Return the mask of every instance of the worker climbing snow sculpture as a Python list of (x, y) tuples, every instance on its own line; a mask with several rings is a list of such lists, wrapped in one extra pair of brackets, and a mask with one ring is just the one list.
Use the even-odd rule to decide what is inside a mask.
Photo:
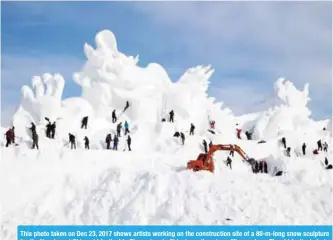
[(129, 107), (130, 106), (128, 101), (126, 101), (126, 105), (123, 111), (124, 113)]

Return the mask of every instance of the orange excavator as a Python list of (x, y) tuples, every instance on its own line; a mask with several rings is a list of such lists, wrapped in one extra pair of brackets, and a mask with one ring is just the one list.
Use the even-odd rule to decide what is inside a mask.
[(257, 161), (253, 158), (249, 158), (245, 152), (237, 145), (233, 145), (229, 144), (227, 145), (221, 144), (219, 145), (211, 145), (207, 154), (205, 153), (200, 153), (197, 159), (198, 160), (192, 160), (187, 163), (187, 169), (190, 170), (196, 171), (205, 170), (212, 172), (214, 172), (214, 164), (213, 157), (212, 157), (215, 151), (223, 150), (228, 151), (236, 151), (242, 158), (245, 162), (249, 163), (252, 168), (253, 173), (263, 172), (267, 173), (267, 163), (264, 161)]

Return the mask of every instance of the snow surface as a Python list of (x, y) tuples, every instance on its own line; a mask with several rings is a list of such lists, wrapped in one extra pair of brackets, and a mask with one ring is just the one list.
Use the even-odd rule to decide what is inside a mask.
[[(332, 133), (332, 119), (316, 122), (310, 118), (312, 112), (306, 107), (309, 100), (309, 85), (300, 91), (289, 81), (282, 78), (277, 80), (274, 87), (280, 103), (265, 111), (236, 117), (231, 110), (207, 95), (209, 80), (214, 71), (210, 66), (198, 66), (187, 70), (177, 82), (172, 82), (163, 67), (154, 62), (144, 68), (137, 65), (139, 57), (127, 56), (118, 51), (116, 39), (112, 32), (105, 30), (96, 35), (96, 49), (85, 43), (84, 50), (87, 60), (81, 71), (73, 74), (73, 79), (82, 89), (82, 97), (62, 99), (65, 81), (61, 75), (47, 73), (42, 76), (33, 76), (31, 86), (23, 86), (21, 90), (21, 103), (13, 118), (18, 146), (4, 147), (5, 139), (1, 139), (0, 193), (1, 213), (1, 239), (16, 239), (16, 225), (21, 224), (238, 224), (332, 224), (332, 171), (324, 170), (323, 163), (326, 156), (331, 163), (331, 151), (315, 156), (311, 154), (319, 138), (331, 145)], [(214, 174), (207, 172), (191, 172), (183, 169), (189, 160), (194, 160), (203, 149), (201, 144), (203, 139), (218, 144), (239, 144), (248, 155), (257, 159), (266, 158), (270, 174), (254, 174), (236, 153), (231, 170), (223, 163), (229, 152), (216, 152), (214, 156), (216, 167)], [(119, 122), (129, 121), (132, 140), (132, 152), (125, 151), (125, 138), (121, 137), (119, 151), (105, 150), (105, 137), (108, 132), (115, 133), (116, 125), (110, 121), (113, 108), (117, 113)], [(54, 140), (45, 138), (45, 117), (57, 122), (56, 136)], [(29, 129), (31, 121), (36, 123), (40, 150), (30, 150), (32, 141)], [(253, 141), (236, 139), (236, 126), (253, 132)], [(78, 150), (70, 150), (67, 144), (69, 131), (77, 136)], [(284, 135), (287, 139), (287, 145), (293, 149), (291, 158), (286, 157), (279, 141)], [(173, 137), (174, 131), (183, 131), (186, 136), (185, 146), (181, 145), (180, 139)], [(161, 118), (168, 118), (168, 113), (172, 108), (175, 113), (175, 123), (161, 122)], [(216, 121), (216, 135), (208, 133), (209, 119)], [(81, 118), (89, 115), (88, 130), (80, 129)], [(298, 156), (304, 141), (308, 145), (306, 157)], [(84, 150), (84, 136), (89, 136), (91, 150)], [(287, 171), (281, 178), (272, 176), (277, 169)], [(196, 126), (195, 136), (188, 136), (191, 122)], [(131, 105), (127, 112), (121, 113), (127, 100)], [(1, 127), (2, 135), (10, 126)], [(267, 143), (258, 144), (259, 139)]]

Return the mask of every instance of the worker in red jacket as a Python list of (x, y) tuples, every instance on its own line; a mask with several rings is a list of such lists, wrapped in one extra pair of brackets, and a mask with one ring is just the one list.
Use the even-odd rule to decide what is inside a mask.
[(237, 131), (237, 135), (238, 139), (241, 139), (241, 130), (242, 129), (238, 128), (235, 130)]
[(210, 128), (213, 129), (215, 128), (215, 121), (210, 121)]

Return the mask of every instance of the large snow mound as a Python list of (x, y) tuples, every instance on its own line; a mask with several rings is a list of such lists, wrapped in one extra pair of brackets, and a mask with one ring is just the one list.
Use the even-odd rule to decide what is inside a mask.
[[(176, 82), (171, 81), (165, 69), (157, 63), (150, 63), (145, 68), (138, 65), (139, 57), (127, 56), (119, 51), (115, 35), (106, 29), (96, 34), (94, 47), (86, 43), (84, 49), (87, 60), (81, 70), (73, 74), (73, 79), (82, 89), (82, 96), (64, 99), (62, 95), (66, 83), (63, 77), (58, 73), (32, 77), (31, 86), (26, 85), (21, 88), (21, 103), (13, 117), (17, 144), (4, 148), (5, 140), (1, 138), (0, 195), (2, 218), (1, 239), (14, 239), (17, 224), (264, 224), (329, 224), (332, 213), (332, 193), (331, 172), (323, 168), (325, 156), (331, 164), (331, 151), (314, 156), (312, 152), (318, 139), (331, 143), (332, 133), (332, 120), (315, 121), (310, 118), (311, 112), (307, 106), (309, 99), (309, 87), (306, 83), (304, 90), (298, 90), (293, 83), (282, 78), (275, 82), (274, 87), (278, 101), (274, 106), (262, 112), (235, 116), (231, 110), (207, 94), (214, 69), (210, 66), (196, 66), (187, 70)], [(267, 160), (269, 173), (254, 175), (248, 165), (236, 153), (233, 159), (232, 171), (224, 163), (229, 153), (221, 151), (214, 154), (215, 172), (191, 172), (183, 169), (189, 160), (194, 160), (203, 150), (202, 139), (218, 144), (238, 144), (250, 157)], [(118, 151), (105, 150), (105, 138), (107, 133), (115, 134), (117, 123), (129, 122), (133, 152), (126, 151), (126, 139), (122, 131)], [(35, 122), (39, 139), (39, 150), (31, 149), (32, 140), (29, 128), (31, 123)], [(46, 119), (57, 124), (55, 139), (45, 138)], [(287, 137), (287, 145), (292, 148), (291, 157), (286, 157), (280, 143), (282, 136)], [(68, 133), (75, 134), (78, 150), (69, 150)], [(176, 131), (186, 133), (185, 145), (181, 145), (181, 140), (173, 136)], [(81, 129), (81, 121), (84, 116), (89, 116), (88, 129)], [(84, 150), (84, 136), (90, 138), (90, 150)], [(214, 133), (208, 132), (210, 120), (216, 121)], [(307, 156), (301, 156), (301, 145), (307, 143)], [(246, 140), (244, 131), (253, 132), (253, 140)], [(285, 170), (283, 177), (272, 177), (277, 170)], [(118, 121), (113, 123), (111, 117), (112, 110), (116, 110)], [(242, 139), (237, 139), (236, 128), (243, 129)], [(196, 126), (194, 136), (189, 135), (191, 122)], [(168, 122), (170, 110), (175, 112), (174, 122)], [(127, 100), (131, 106), (123, 112)], [(0, 128), (4, 136), (7, 128)], [(258, 140), (266, 140), (259, 145)]]

